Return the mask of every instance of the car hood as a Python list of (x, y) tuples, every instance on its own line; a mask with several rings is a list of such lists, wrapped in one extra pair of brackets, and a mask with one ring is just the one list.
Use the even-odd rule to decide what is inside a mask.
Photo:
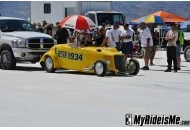
[(19, 31), (21, 32), (17, 31), (19, 32), (16, 31), (14, 32), (8, 32), (4, 33), (4, 35), (12, 37), (20, 38), (24, 39), (35, 38), (51, 38), (51, 39), (53, 38), (49, 35), (42, 33), (38, 32), (34, 32), (28, 31), (29, 32), (25, 31), (24, 32), (22, 31), (23, 32)]

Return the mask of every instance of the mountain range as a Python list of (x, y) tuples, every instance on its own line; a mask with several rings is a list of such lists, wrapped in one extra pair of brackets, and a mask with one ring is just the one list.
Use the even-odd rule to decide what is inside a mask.
[[(188, 1), (113, 1), (113, 10), (118, 11), (120, 11), (124, 13), (126, 17), (126, 20), (127, 22), (146, 15), (154, 12), (161, 11), (167, 11), (184, 17), (189, 18), (190, 18), (190, 2)], [(28, 1), (0, 1), (0, 14), (3, 16), (18, 17), (26, 19), (29, 17), (30, 17), (30, 2)]]

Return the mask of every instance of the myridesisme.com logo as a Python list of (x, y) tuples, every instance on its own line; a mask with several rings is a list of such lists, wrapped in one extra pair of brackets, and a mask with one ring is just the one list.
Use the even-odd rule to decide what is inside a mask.
[(159, 125), (181, 125), (185, 126), (186, 125), (190, 125), (190, 121), (182, 121), (180, 116), (174, 115), (138, 115), (126, 114), (125, 117), (125, 124), (129, 126), (134, 125), (142, 126), (145, 125), (154, 125), (158, 126)]

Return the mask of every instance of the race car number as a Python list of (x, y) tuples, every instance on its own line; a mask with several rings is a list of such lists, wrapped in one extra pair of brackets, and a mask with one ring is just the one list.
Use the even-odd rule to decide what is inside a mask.
[(82, 61), (83, 59), (83, 55), (81, 54), (73, 53), (62, 51), (57, 50), (57, 48), (55, 48), (55, 53), (58, 57), (62, 58), (66, 58), (72, 60), (78, 60)]
[(82, 61), (82, 58), (83, 60), (82, 54), (72, 53), (68, 53), (68, 59), (74, 60), (78, 60)]

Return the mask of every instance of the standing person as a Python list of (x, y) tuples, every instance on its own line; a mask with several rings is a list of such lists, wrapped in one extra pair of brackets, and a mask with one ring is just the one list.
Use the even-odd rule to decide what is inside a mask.
[(63, 44), (67, 43), (67, 42), (69, 38), (69, 34), (67, 29), (65, 28), (61, 28), (56, 31), (56, 36), (57, 44)]
[(155, 22), (152, 27), (151, 32), (153, 40), (153, 44), (152, 53), (150, 57), (150, 65), (154, 65), (153, 60), (154, 59), (157, 48), (157, 47), (159, 40), (159, 34), (157, 30), (157, 25)]
[(52, 33), (52, 27), (51, 26), (47, 26), (46, 30), (48, 31), (45, 33), (51, 36), (53, 36)]
[(103, 42), (105, 38), (106, 30), (103, 28), (101, 28), (98, 33), (99, 34), (95, 34), (96, 36), (95, 35), (96, 39), (96, 44), (97, 46), (101, 46), (101, 45)]
[(165, 40), (169, 41), (167, 43), (167, 58), (168, 66), (166, 70), (164, 71), (167, 72), (171, 72), (172, 68), (172, 62), (173, 60), (174, 68), (174, 72), (177, 72), (177, 68), (178, 70), (177, 65), (176, 50), (176, 42), (178, 38), (178, 33), (175, 27), (175, 23), (172, 23), (170, 26), (171, 29), (167, 32), (165, 39)]
[(143, 68), (140, 69), (144, 70), (149, 70), (149, 69), (148, 65), (149, 61), (152, 51), (153, 42), (150, 30), (149, 29), (146, 25), (145, 22), (141, 22), (140, 25), (139, 24), (141, 31), (142, 29), (141, 41), (142, 51), (142, 55), (144, 59), (145, 65)]
[(184, 43), (184, 34), (183, 30), (180, 29), (180, 25), (178, 24), (176, 25), (176, 29), (178, 32), (178, 39), (176, 43), (177, 43), (176, 51), (177, 59), (177, 64), (178, 70), (181, 70), (180, 66), (181, 62), (181, 56), (180, 58), (181, 53), (181, 49)]
[(49, 26), (46, 28), (47, 32), (46, 34), (51, 35), (49, 36), (53, 36), (52, 33), (52, 28), (53, 27)]
[(129, 29), (129, 25), (127, 24), (125, 24), (124, 27), (124, 31), (122, 31), (121, 38), (123, 42), (122, 43), (121, 49), (123, 54), (125, 55), (125, 60), (127, 60), (128, 56), (129, 55), (132, 60), (133, 56), (133, 42), (132, 44), (133, 31)]
[(119, 23), (116, 22), (115, 24), (114, 22), (113, 29), (111, 29), (112, 41), (115, 42), (116, 46), (116, 48), (119, 52), (121, 48), (120, 37), (122, 32), (119, 30)]
[(106, 27), (106, 33), (105, 40), (104, 38), (102, 45), (101, 43), (101, 47), (105, 46), (110, 47), (116, 47), (116, 45), (114, 41), (113, 40), (114, 38), (111, 32), (111, 25), (106, 25), (105, 29)]

